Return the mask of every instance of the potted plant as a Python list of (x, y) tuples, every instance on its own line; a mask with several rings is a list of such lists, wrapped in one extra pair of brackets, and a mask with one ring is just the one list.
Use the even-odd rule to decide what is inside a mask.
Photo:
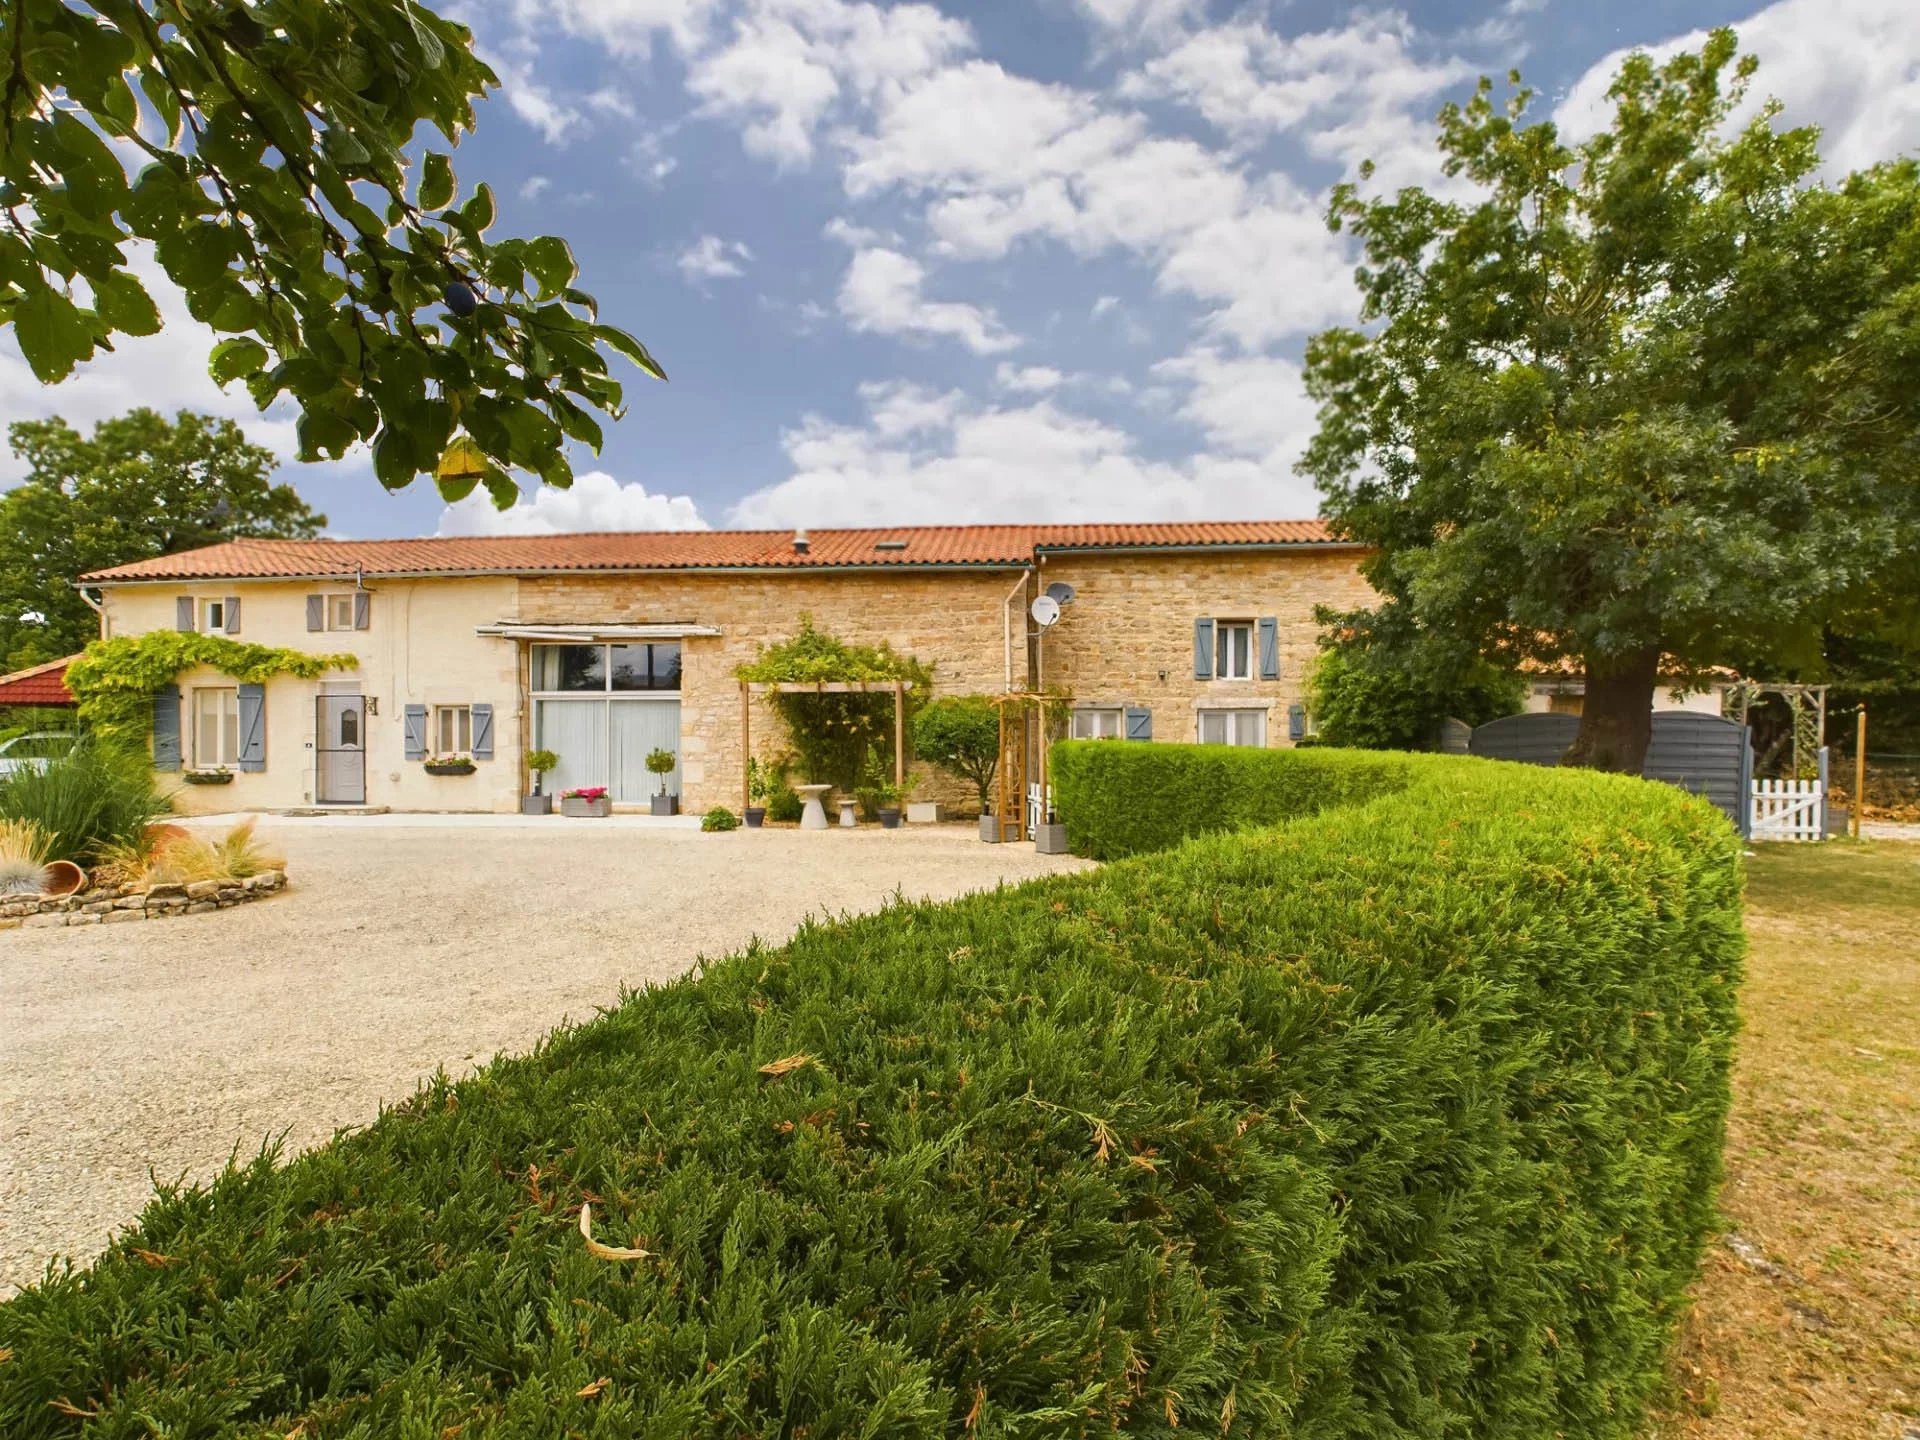
[(562, 816), (578, 818), (604, 818), (611, 814), (611, 801), (607, 786), (602, 786), (570, 788), (561, 793)]
[(428, 757), (423, 764), (427, 774), (438, 776), (459, 776), (474, 774), (477, 767), (470, 757), (457, 755)]
[(219, 768), (187, 770), (181, 775), (185, 783), (192, 785), (219, 785), (230, 784), (233, 779), (233, 772), (224, 766)]
[(651, 800), (651, 813), (656, 816), (669, 816), (678, 814), (678, 797), (668, 793), (667, 787), (668, 779), (676, 765), (676, 752), (664, 747), (657, 747), (648, 753), (644, 761), (648, 771), (660, 778), (660, 790)]
[(871, 788), (880, 825), (885, 829), (899, 829), (902, 816), (901, 806), (902, 788), (883, 778)]
[(522, 797), (521, 813), (527, 815), (548, 815), (552, 813), (552, 797), (542, 793), (542, 783), (543, 775), (557, 769), (561, 759), (556, 753), (548, 749), (535, 749), (527, 753), (526, 762), (533, 779), (532, 793)]
[(746, 775), (749, 804), (743, 809), (744, 820), (747, 828), (761, 828), (767, 814), (766, 804), (771, 788), (766, 770), (754, 756), (747, 759)]

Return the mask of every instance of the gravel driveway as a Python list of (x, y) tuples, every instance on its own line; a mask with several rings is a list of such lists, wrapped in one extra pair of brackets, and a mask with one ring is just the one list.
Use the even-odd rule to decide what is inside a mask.
[(154, 1176), (208, 1178), (237, 1144), (244, 1156), (281, 1131), (296, 1151), (375, 1117), (380, 1101), (402, 1098), (440, 1065), (457, 1075), (501, 1052), (523, 1051), (563, 1018), (587, 1019), (621, 990), (681, 975), (700, 956), (728, 953), (755, 937), (784, 940), (807, 913), (873, 910), (894, 893), (935, 898), (1083, 866), (1081, 861), (981, 843), (967, 827), (813, 833), (782, 830), (717, 835), (580, 822), (507, 828), (402, 825), (264, 821), (260, 837), (289, 860), (289, 888), (279, 897), (228, 911), (125, 926), (0, 932), (0, 1294), (37, 1280), (57, 1253), (87, 1259), (141, 1209)]

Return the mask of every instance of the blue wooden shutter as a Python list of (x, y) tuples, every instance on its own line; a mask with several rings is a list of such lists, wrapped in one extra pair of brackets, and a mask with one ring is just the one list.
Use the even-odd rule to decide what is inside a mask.
[(152, 712), (152, 744), (154, 769), (162, 771), (180, 771), (182, 762), (181, 731), (181, 693), (176, 686), (168, 686), (154, 693)]
[(1280, 669), (1277, 638), (1277, 617), (1262, 617), (1257, 621), (1259, 665), (1259, 678), (1263, 680), (1276, 680), (1280, 678)]
[(1152, 737), (1152, 710), (1142, 707), (1127, 707), (1125, 713), (1125, 735), (1128, 740), (1150, 741)]
[(475, 703), (470, 706), (471, 720), (471, 755), (475, 760), (492, 759), (494, 754), (494, 707), (490, 704)]
[(239, 633), (241, 622), (241, 598), (236, 596), (225, 597), (223, 608), (224, 633), (231, 635)]
[(404, 706), (404, 758), (411, 760), (424, 760), (427, 754), (428, 711), (425, 705), (410, 705)]
[(239, 735), (238, 768), (244, 772), (261, 772), (267, 767), (264, 735), (264, 687), (260, 684), (240, 684), (237, 689), (237, 715)]
[(354, 629), (365, 630), (369, 628), (370, 616), (370, 594), (365, 591), (357, 591), (354, 595)]
[(305, 596), (306, 610), (306, 629), (310, 632), (318, 632), (324, 630), (325, 618), (325, 596), (316, 594)]
[(1203, 680), (1212, 679), (1215, 642), (1215, 621), (1210, 618), (1197, 618), (1194, 623), (1194, 678)]
[(176, 601), (176, 631), (191, 632), (196, 629), (195, 599), (191, 596), (177, 596)]
[(1288, 710), (1289, 737), (1296, 742), (1306, 736), (1306, 708), (1300, 704), (1291, 704)]

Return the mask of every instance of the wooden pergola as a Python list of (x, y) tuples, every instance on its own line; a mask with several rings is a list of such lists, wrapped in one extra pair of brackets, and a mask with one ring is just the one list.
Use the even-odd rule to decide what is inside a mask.
[(751, 705), (753, 696), (772, 693), (843, 694), (892, 693), (894, 698), (895, 740), (895, 786), (905, 789), (905, 696), (913, 687), (912, 682), (897, 679), (881, 681), (741, 682), (742, 811), (751, 803), (749, 773), (751, 758)]
[(1003, 844), (1026, 839), (1025, 825), (1031, 720), (1038, 715), (1043, 725), (1035, 750), (1035, 776), (1043, 801), (1047, 791), (1047, 749), (1044, 720), (1047, 705), (1062, 702), (1066, 697), (1058, 693), (1019, 691), (989, 697), (999, 715), (999, 760), (995, 773), (996, 794), (995, 827)]

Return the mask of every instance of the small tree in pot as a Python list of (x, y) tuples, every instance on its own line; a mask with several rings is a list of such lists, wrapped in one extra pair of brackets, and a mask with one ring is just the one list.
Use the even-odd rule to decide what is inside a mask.
[(746, 766), (746, 778), (749, 803), (744, 809), (744, 819), (747, 828), (761, 828), (767, 814), (767, 802), (771, 788), (767, 771), (756, 758), (749, 756)]
[(670, 816), (678, 813), (678, 797), (667, 793), (668, 778), (676, 767), (676, 752), (664, 747), (658, 747), (649, 752), (645, 759), (646, 769), (660, 778), (660, 790), (651, 800), (651, 814), (658, 816)]
[(527, 753), (526, 762), (533, 779), (532, 792), (523, 796), (521, 809), (523, 814), (536, 815), (550, 814), (552, 810), (552, 797), (542, 793), (543, 774), (553, 772), (560, 764), (560, 756), (548, 749), (536, 749)]

